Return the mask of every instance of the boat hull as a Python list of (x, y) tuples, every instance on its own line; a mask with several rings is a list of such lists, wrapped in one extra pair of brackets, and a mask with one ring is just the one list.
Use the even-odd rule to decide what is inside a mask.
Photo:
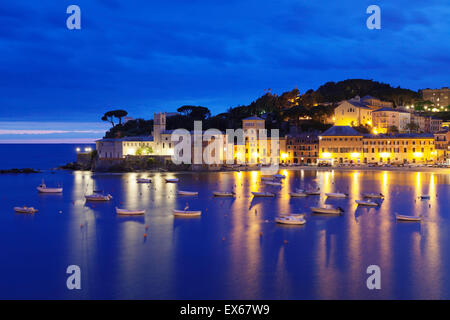
[(37, 187), (38, 192), (41, 193), (62, 193), (63, 191), (63, 189), (61, 188), (47, 188)]
[(177, 217), (196, 217), (201, 216), (201, 211), (194, 211), (176, 210), (174, 208), (173, 213), (173, 215)]
[(346, 194), (338, 193), (326, 193), (325, 195), (330, 198), (347, 198), (347, 195)]
[(289, 194), (291, 195), (289, 196), (294, 197), (305, 197), (309, 196), (305, 193), (293, 192)]
[(362, 206), (377, 207), (378, 205), (377, 203), (369, 201), (363, 201), (355, 200), (355, 201), (358, 205)]
[(216, 197), (235, 197), (235, 194), (231, 193), (223, 192), (213, 192), (213, 195)]
[(306, 223), (306, 220), (305, 220), (301, 218), (275, 218), (275, 222), (279, 224), (292, 225), (302, 225)]
[(116, 208), (116, 212), (118, 215), (129, 216), (136, 216), (143, 215), (145, 214), (145, 210), (129, 210)]
[(197, 196), (198, 194), (198, 192), (181, 191), (180, 191), (178, 191), (178, 195), (183, 196)]
[(402, 215), (396, 214), (396, 219), (400, 221), (405, 221), (418, 222), (422, 220), (422, 218), (417, 216), (412, 216)]
[(311, 211), (314, 213), (319, 214), (341, 214), (341, 211), (339, 209), (335, 208), (325, 208), (315, 207), (311, 207)]
[(271, 193), (266, 193), (252, 192), (253, 196), (256, 197), (275, 197), (275, 194)]
[(384, 196), (380, 194), (368, 193), (367, 194), (363, 194), (363, 197), (366, 198), (382, 199), (384, 198)]
[(14, 207), (14, 211), (17, 213), (32, 214), (33, 214), (39, 211), (33, 208)]

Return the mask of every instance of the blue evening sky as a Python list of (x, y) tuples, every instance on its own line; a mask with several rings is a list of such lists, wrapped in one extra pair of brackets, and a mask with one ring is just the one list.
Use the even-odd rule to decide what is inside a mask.
[[(450, 56), (450, 3), (446, 0), (342, 0), (338, 1), (250, 0), (205, 1), (201, 0), (131, 1), (109, 0), (37, 1), (0, 1), (0, 141), (69, 141), (101, 137), (107, 125), (99, 121), (102, 114), (112, 108), (125, 108), (132, 117), (152, 118), (153, 112), (174, 110), (185, 103), (209, 107), (214, 115), (230, 107), (249, 103), (262, 95), (267, 87), (277, 94), (298, 87), (301, 93), (327, 82), (355, 78), (371, 79), (415, 90), (423, 88), (449, 86)], [(66, 25), (66, 7), (74, 3), (81, 8), (81, 30), (67, 30)], [(381, 30), (369, 30), (366, 26), (366, 9), (371, 3), (381, 7)]]

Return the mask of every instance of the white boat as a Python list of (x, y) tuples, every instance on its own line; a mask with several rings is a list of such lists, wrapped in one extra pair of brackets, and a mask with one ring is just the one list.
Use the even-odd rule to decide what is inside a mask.
[(165, 178), (166, 183), (175, 183), (179, 182), (179, 179), (177, 178)]
[(268, 181), (264, 183), (267, 185), (274, 186), (282, 186), (282, 183), (278, 182), (272, 182)]
[(295, 191), (297, 192), (291, 192), (290, 195), (292, 197), (307, 197), (308, 195), (304, 192), (299, 192), (299, 190)]
[(178, 193), (178, 195), (187, 196), (197, 196), (198, 194), (198, 192), (187, 191), (183, 191), (179, 190)]
[(106, 195), (94, 193), (95, 194), (89, 195), (85, 195), (86, 200), (89, 201), (109, 201), (113, 198), (110, 194)]
[(116, 213), (119, 215), (128, 215), (132, 216), (137, 215), (143, 215), (145, 214), (145, 210), (134, 210), (120, 209), (116, 207)]
[(281, 224), (298, 225), (302, 225), (306, 223), (306, 220), (302, 218), (289, 216), (284, 216), (286, 217), (279, 217), (275, 218), (275, 222)]
[(137, 181), (137, 183), (151, 183), (151, 179), (145, 178), (138, 178)]
[(420, 196), (421, 200), (429, 200), (430, 199), (430, 195), (422, 195)]
[(319, 195), (321, 194), (320, 189), (315, 189), (317, 190), (307, 190), (304, 192), (308, 195)]
[(283, 217), (288, 216), (294, 218), (305, 218), (306, 214), (300, 213), (302, 214), (294, 213), (291, 213), (287, 214), (280, 214), (280, 216), (285, 216)]
[(397, 220), (404, 221), (421, 221), (422, 217), (421, 216), (417, 216), (401, 215), (396, 213), (395, 215)]
[(200, 216), (202, 212), (201, 211), (197, 211), (179, 210), (173, 209), (173, 212), (174, 216), (183, 217), (191, 217)]
[(315, 213), (326, 214), (340, 214), (344, 212), (344, 210), (343, 209), (339, 207), (335, 208), (336, 207), (327, 206), (329, 207), (311, 207), (311, 211)]
[(44, 183), (40, 183), (42, 184), (37, 187), (38, 192), (43, 193), (61, 193), (63, 192), (63, 188), (48, 188)]
[(358, 205), (365, 206), (370, 206), (374, 207), (378, 206), (378, 203), (372, 201), (356, 200), (355, 201)]
[(14, 211), (18, 213), (25, 213), (32, 214), (38, 212), (38, 210), (32, 207), (28, 207), (24, 206), (25, 207), (14, 207)]
[(348, 194), (342, 193), (325, 193), (326, 196), (332, 198), (344, 198), (348, 197)]
[(283, 179), (287, 177), (281, 174), (274, 174), (273, 176), (274, 178)]
[(256, 197), (275, 197), (275, 194), (270, 192), (252, 192), (253, 196)]
[(233, 192), (223, 192), (217, 191), (213, 192), (213, 194), (215, 197), (234, 197), (237, 195)]
[(364, 192), (363, 197), (368, 198), (376, 198), (383, 199), (384, 197), (385, 196), (381, 193), (365, 193)]

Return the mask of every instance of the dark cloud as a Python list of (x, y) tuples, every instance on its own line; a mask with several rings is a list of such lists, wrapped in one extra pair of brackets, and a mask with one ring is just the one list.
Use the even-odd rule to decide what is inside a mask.
[(380, 1), (382, 20), (382, 30), (367, 30), (365, 23), (367, 18), (366, 9), (372, 1), (302, 1), (286, 0), (276, 1), (236, 0), (223, 2), (178, 0), (174, 1), (141, 1), (77, 0), (82, 12), (82, 30), (70, 31), (65, 28), (66, 8), (72, 2), (23, 0), (20, 4), (0, 2), (0, 105), (2, 109), (2, 119), (93, 121), (112, 105), (127, 108), (132, 116), (150, 117), (155, 110), (170, 110), (187, 103), (207, 105), (214, 113), (223, 111), (228, 107), (251, 102), (268, 87), (279, 92), (298, 86), (301, 92), (317, 87), (327, 81), (338, 81), (349, 77), (368, 78), (412, 88), (448, 86), (449, 52), (448, 36), (450, 12), (444, 1), (430, 0), (425, 2), (417, 0)]

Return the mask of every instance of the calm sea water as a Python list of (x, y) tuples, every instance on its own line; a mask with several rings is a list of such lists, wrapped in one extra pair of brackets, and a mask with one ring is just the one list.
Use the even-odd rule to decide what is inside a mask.
[(4, 144), (0, 144), (0, 169), (25, 168), (31, 168), (45, 170), (60, 166), (76, 160), (76, 148), (80, 147), (82, 151), (86, 147), (95, 148), (95, 145), (85, 144)]
[[(285, 171), (287, 178), (282, 188), (262, 186), (259, 172), (122, 174), (95, 174), (85, 172), (0, 176), (0, 275), (0, 298), (117, 299), (422, 299), (450, 299), (450, 213), (449, 209), (450, 179), (448, 175), (410, 172), (356, 171)], [(345, 191), (350, 194), (348, 199), (326, 200), (324, 196), (291, 199), (288, 194), (297, 187), (320, 186), (323, 192)], [(354, 202), (362, 192), (381, 192), (387, 196), (379, 208), (357, 208)], [(303, 226), (285, 226), (274, 224), (274, 218), (281, 213), (296, 213), (307, 212), (307, 223)], [(309, 207), (320, 203), (328, 203), (341, 206), (346, 211), (344, 215), (324, 217), (310, 214)], [(70, 265), (79, 265), (82, 273), (82, 290), (69, 291), (66, 287), (66, 268)], [(381, 290), (368, 290), (366, 286), (366, 267), (374, 264), (381, 267)], [(110, 203), (86, 204), (83, 196), (94, 189), (104, 190), (115, 197)], [(64, 188), (64, 195), (39, 195), (35, 188), (43, 177), (50, 186), (60, 183)], [(204, 212), (200, 218), (174, 218), (170, 210), (184, 207), (187, 201), (191, 209), (199, 209)], [(114, 213), (114, 206), (146, 209), (146, 216), (137, 218), (119, 217)], [(394, 212), (425, 215), (423, 223), (400, 223), (395, 221)], [(233, 189), (238, 193), (237, 199), (213, 199), (212, 191)], [(34, 215), (15, 214), (11, 208), (17, 205), (35, 206), (40, 211)], [(278, 197), (254, 199), (249, 192), (259, 190), (275, 190)], [(199, 197), (179, 197), (176, 190), (198, 190)], [(148, 176), (154, 180), (150, 185), (136, 183), (136, 178)], [(165, 184), (164, 177), (180, 177), (180, 184)], [(418, 200), (420, 194), (431, 194), (430, 201)]]

